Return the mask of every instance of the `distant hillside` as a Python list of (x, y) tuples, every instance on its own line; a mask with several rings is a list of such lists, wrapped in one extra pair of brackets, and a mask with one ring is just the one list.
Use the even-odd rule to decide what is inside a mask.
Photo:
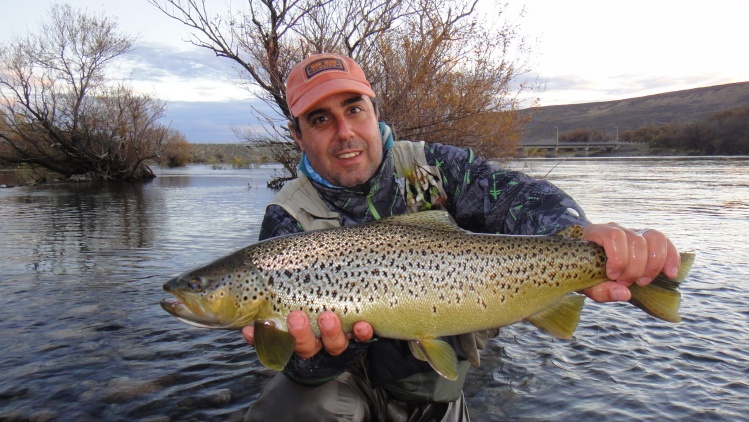
[(525, 139), (555, 139), (557, 126), (560, 133), (577, 128), (588, 128), (601, 130), (614, 136), (615, 131), (614, 127), (618, 127), (619, 133), (649, 125), (656, 124), (682, 123), (702, 120), (708, 115), (718, 111), (749, 105), (749, 81), (666, 93), (617, 101), (551, 106), (523, 110), (533, 115), (526, 129)]

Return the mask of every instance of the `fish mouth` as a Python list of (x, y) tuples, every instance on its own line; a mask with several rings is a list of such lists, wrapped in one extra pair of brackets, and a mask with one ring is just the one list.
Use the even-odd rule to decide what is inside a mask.
[(186, 324), (202, 328), (234, 328), (223, 324), (210, 316), (203, 313), (203, 315), (199, 315), (191, 310), (186, 304), (174, 299), (162, 299), (159, 305), (167, 312)]

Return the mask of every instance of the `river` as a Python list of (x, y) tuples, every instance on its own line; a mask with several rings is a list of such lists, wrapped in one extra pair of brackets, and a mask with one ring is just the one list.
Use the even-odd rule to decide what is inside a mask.
[[(165, 296), (161, 286), (170, 276), (256, 241), (265, 205), (274, 193), (264, 187), (274, 168), (215, 170), (206, 165), (174, 170), (157, 169), (158, 177), (149, 183), (78, 184), (62, 183), (0, 190), (0, 420), (150, 420), (239, 420), (273, 373), (263, 368), (237, 332), (204, 330), (185, 325), (164, 312), (157, 303)], [(641, 158), (617, 159), (522, 160), (507, 164), (512, 168), (549, 179), (576, 198), (593, 222), (615, 221), (634, 228), (653, 227), (667, 233), (680, 249), (696, 251), (697, 260), (682, 290), (682, 323), (672, 325), (652, 318), (625, 304), (595, 304), (588, 300), (574, 340), (556, 340), (525, 323), (505, 328), (482, 355), (482, 366), (470, 372), (465, 389), (474, 421), (687, 420), (735, 421), (749, 416), (749, 169), (749, 158)]]

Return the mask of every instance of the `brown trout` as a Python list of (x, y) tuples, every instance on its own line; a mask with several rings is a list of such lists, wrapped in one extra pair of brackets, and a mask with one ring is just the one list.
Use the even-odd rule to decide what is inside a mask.
[[(579, 239), (583, 231), (578, 226), (555, 236), (514, 236), (471, 233), (459, 228), (445, 211), (428, 211), (388, 218), (368, 224), (307, 232), (261, 241), (209, 264), (185, 273), (167, 282), (163, 287), (180, 301), (164, 300), (160, 304), (165, 310), (188, 324), (209, 328), (238, 329), (250, 324), (255, 325), (255, 346), (260, 362), (276, 370), (283, 369), (294, 350), (294, 340), (286, 330), (286, 317), (291, 310), (302, 310), (308, 313), (314, 331), (318, 333), (317, 316), (325, 310), (333, 311), (340, 317), (344, 331), (348, 332), (357, 321), (369, 321), (378, 336), (409, 341), (414, 355), (429, 362), (440, 375), (453, 380), (457, 375), (457, 359), (454, 351), (440, 336), (463, 334), (508, 325), (525, 320), (558, 338), (570, 338), (577, 326), (584, 296), (570, 293), (605, 282), (605, 253), (599, 245)], [(675, 280), (669, 280), (662, 274), (647, 287), (631, 285), (632, 303), (656, 318), (678, 323), (680, 297), (678, 287), (688, 273), (694, 258), (693, 253), (681, 253), (681, 269)]]

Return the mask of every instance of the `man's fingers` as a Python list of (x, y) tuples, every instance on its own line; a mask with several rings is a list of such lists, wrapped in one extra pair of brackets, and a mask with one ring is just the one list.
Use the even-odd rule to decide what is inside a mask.
[(618, 280), (627, 267), (629, 258), (627, 235), (621, 227), (612, 223), (607, 224), (591, 224), (585, 227), (583, 239), (591, 241), (598, 244), (604, 248), (607, 257), (606, 270), (607, 277), (611, 280)]
[(330, 311), (325, 311), (318, 317), (318, 326), (320, 329), (322, 343), (326, 351), (333, 356), (339, 355), (345, 351), (348, 346), (348, 339), (341, 327), (340, 321), (337, 315)]
[(647, 253), (647, 261), (641, 277), (637, 281), (638, 284), (645, 285), (657, 277), (660, 272), (664, 270), (664, 266), (667, 258), (669, 242), (665, 235), (655, 230), (649, 230), (641, 236), (646, 241)]
[(611, 281), (606, 281), (592, 287), (584, 289), (581, 292), (590, 298), (597, 302), (628, 301), (631, 297), (631, 292), (626, 286), (620, 283)]
[(604, 248), (607, 256), (606, 273), (609, 280), (617, 281), (626, 286), (635, 282), (641, 285), (647, 285), (661, 272), (672, 278), (676, 276), (680, 261), (679, 254), (675, 247), (664, 234), (656, 230), (647, 230), (641, 234), (613, 223), (607, 224), (591, 224), (585, 228), (584, 239), (595, 242)]
[(287, 325), (289, 333), (296, 339), (296, 345), (295, 350), (297, 355), (303, 359), (307, 359), (312, 357), (322, 349), (322, 344), (320, 340), (316, 338), (311, 328), (307, 315), (301, 311), (292, 311), (287, 318)]
[(665, 262), (663, 268), (666, 276), (672, 279), (676, 278), (678, 274), (681, 263), (681, 257), (677, 249), (671, 241), (667, 241), (667, 254)]
[[(295, 352), (300, 358), (308, 359), (318, 353), (324, 348), (330, 354), (334, 356), (340, 355), (347, 349), (349, 338), (353, 338), (359, 341), (368, 341), (373, 337), (374, 333), (370, 324), (362, 321), (354, 325), (352, 334), (347, 335), (343, 332), (340, 320), (336, 314), (330, 311), (323, 312), (317, 320), (321, 338), (317, 338), (312, 331), (308, 316), (303, 311), (292, 311), (287, 318), (287, 325), (288, 331), (296, 340)], [(242, 329), (242, 335), (249, 344), (254, 346), (254, 326), (247, 326)]]
[(246, 326), (242, 328), (242, 334), (244, 338), (250, 345), (254, 346), (254, 326)]
[[(615, 280), (627, 283), (633, 283), (641, 279), (648, 263), (648, 242), (645, 238), (630, 230), (623, 230), (627, 239), (627, 254), (628, 258), (626, 267), (622, 271), (620, 276)], [(648, 279), (645, 284), (650, 281)]]
[(352, 329), (355, 340), (362, 342), (371, 340), (374, 335), (373, 327), (369, 323), (362, 321), (358, 321), (360, 322), (355, 323)]

